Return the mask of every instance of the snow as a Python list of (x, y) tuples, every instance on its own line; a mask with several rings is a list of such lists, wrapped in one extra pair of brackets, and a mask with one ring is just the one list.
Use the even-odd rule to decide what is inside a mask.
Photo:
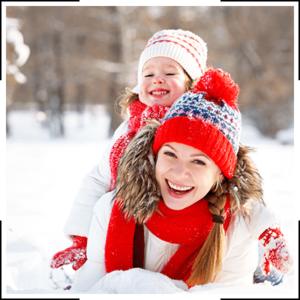
[[(69, 112), (65, 114), (66, 135), (65, 139), (52, 139), (46, 129), (40, 124), (34, 111), (10, 111), (8, 120), (11, 126), (12, 136), (7, 139), (6, 152), (6, 217), (3, 228), (4, 236), (6, 240), (6, 250), (3, 261), (7, 261), (3, 276), (7, 294), (64, 294), (67, 298), (69, 294), (80, 294), (80, 299), (88, 296), (71, 290), (62, 290), (72, 283), (75, 272), (70, 265), (54, 270), (49, 267), (51, 257), (57, 252), (70, 246), (70, 241), (63, 235), (62, 230), (71, 206), (84, 175), (97, 164), (108, 142), (109, 117), (103, 112), (95, 115), (86, 112), (78, 119), (77, 114)], [(281, 213), (282, 219), (282, 230), (295, 255), (297, 251), (297, 222), (294, 192), (294, 146), (263, 137), (251, 126), (244, 121), (242, 135), (242, 143), (256, 148), (257, 152), (253, 156), (264, 179), (265, 201)], [(289, 297), (297, 294), (297, 269), (288, 274), (281, 285), (273, 287), (268, 283), (257, 284), (249, 286), (226, 286), (219, 284), (211, 284), (193, 287), (188, 291), (182, 282), (174, 281), (161, 274), (139, 269), (113, 272), (104, 277), (94, 288), (93, 293), (98, 294), (148, 294), (201, 294), (224, 297), (241, 295), (245, 297), (254, 294), (277, 298), (283, 294)]]

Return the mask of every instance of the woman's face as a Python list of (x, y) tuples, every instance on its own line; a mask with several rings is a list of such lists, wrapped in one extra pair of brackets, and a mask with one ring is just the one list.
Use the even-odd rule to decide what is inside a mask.
[(180, 210), (185, 208), (202, 199), (210, 190), (215, 183), (223, 178), (222, 172), (219, 168), (206, 154), (199, 150), (187, 145), (171, 142), (163, 145), (159, 150), (156, 164), (155, 175), (161, 191), (163, 200), (168, 207), (174, 210)]
[(156, 57), (151, 59), (146, 62), (143, 68), (142, 75), (142, 79), (140, 87), (139, 97), (140, 101), (148, 106), (154, 106), (152, 105), (163, 106), (171, 106), (180, 96), (186, 92), (186, 85), (187, 79), (184, 73), (184, 71), (180, 64), (173, 60), (169, 58), (165, 57)]

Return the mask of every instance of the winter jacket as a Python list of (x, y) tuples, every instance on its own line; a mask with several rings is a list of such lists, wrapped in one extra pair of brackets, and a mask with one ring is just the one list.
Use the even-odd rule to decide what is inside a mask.
[[(249, 218), (235, 216), (232, 219), (226, 233), (226, 243), (222, 269), (215, 279), (215, 283), (229, 284), (233, 285), (253, 283), (253, 274), (257, 266), (258, 260), (258, 237), (263, 231), (271, 226), (280, 222), (277, 216), (264, 206), (257, 201), (253, 209), (254, 222), (250, 222)], [(104, 253), (107, 231), (113, 202), (114, 190), (104, 195), (95, 205), (94, 212), (88, 237), (87, 254), (87, 262), (77, 271), (74, 283), (72, 289), (76, 291), (87, 292), (106, 274), (104, 258)], [(161, 271), (169, 260), (180, 246), (176, 244), (171, 244), (160, 239), (151, 233), (144, 224), (145, 236), (145, 262), (144, 269), (156, 272)]]
[(109, 163), (109, 157), (112, 146), (121, 135), (129, 131), (128, 124), (125, 120), (117, 129), (114, 134), (112, 139), (103, 154), (100, 163), (95, 166), (83, 179), (81, 186), (74, 201), (66, 223), (63, 230), (64, 234), (71, 239), (71, 235), (78, 236), (82, 236), (87, 237), (88, 235), (89, 229), (93, 214), (93, 209), (97, 201), (108, 191), (110, 187), (111, 175)]

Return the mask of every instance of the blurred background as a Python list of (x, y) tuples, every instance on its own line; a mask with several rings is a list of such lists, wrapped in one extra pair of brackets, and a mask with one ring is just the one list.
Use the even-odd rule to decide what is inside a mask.
[(208, 66), (225, 69), (240, 86), (239, 104), (244, 118), (251, 121), (263, 135), (275, 138), (279, 131), (293, 127), (294, 83), (294, 19), (294, 8), (281, 6), (208, 7), (134, 6), (118, 7), (114, 6), (88, 7), (53, 7), (15, 6), (7, 8), (7, 115), (7, 137), (13, 136), (9, 115), (13, 111), (29, 111), (36, 116), (36, 126), (42, 126), (45, 133), (54, 138), (66, 136), (66, 118), (73, 112), (73, 120), (79, 127), (84, 125), (84, 115), (95, 116), (105, 110), (110, 119), (109, 135), (113, 133), (122, 120), (115, 112), (115, 102), (126, 87), (135, 87), (137, 80), (138, 59), (148, 40), (156, 32), (163, 29), (182, 29), (191, 31), (203, 38), (208, 47)]
[[(122, 120), (115, 111), (115, 102), (126, 87), (134, 88), (137, 82), (138, 60), (149, 38), (156, 32), (163, 29), (177, 29), (190, 30), (204, 39), (208, 48), (208, 65), (228, 71), (240, 88), (239, 105), (243, 116), (242, 143), (257, 148), (254, 159), (264, 180), (264, 200), (281, 213), (283, 220), (282, 229), (292, 246), (297, 244), (297, 230), (295, 214), (294, 183), (294, 125), (294, 8), (281, 6), (217, 7), (128, 6), (124, 7), (108, 6), (91, 7), (77, 6), (60, 7), (50, 6), (6, 6), (6, 64), (6, 115), (6, 248), (6, 270), (5, 279), (8, 293), (37, 293), (44, 290), (52, 292), (71, 284), (75, 273), (70, 265), (55, 269), (49, 268), (51, 257), (57, 252), (70, 246), (70, 242), (64, 235), (62, 231), (83, 177), (99, 162), (113, 132)], [(282, 287), (285, 293), (294, 291), (292, 272)], [(253, 287), (255, 293), (259, 287)], [(271, 293), (267, 288), (264, 293)]]

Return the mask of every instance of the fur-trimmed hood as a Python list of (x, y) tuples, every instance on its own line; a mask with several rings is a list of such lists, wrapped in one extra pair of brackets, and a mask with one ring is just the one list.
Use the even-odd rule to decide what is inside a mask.
[[(119, 197), (120, 204), (126, 217), (134, 216), (138, 223), (142, 223), (156, 211), (158, 202), (161, 198), (160, 190), (157, 182), (155, 178), (155, 157), (153, 157), (152, 145), (154, 140), (155, 134), (160, 122), (152, 120), (138, 132), (127, 147), (119, 162), (118, 172), (116, 184), (116, 197)], [(218, 197), (225, 192), (230, 194), (231, 202), (231, 214), (246, 214), (250, 216), (252, 205), (256, 200), (264, 204), (263, 197), (263, 192), (261, 184), (262, 180), (260, 175), (254, 163), (249, 154), (254, 151), (250, 148), (240, 144), (237, 156), (237, 163), (233, 178), (229, 180), (225, 179), (218, 191), (209, 192), (206, 198), (211, 198)]]

